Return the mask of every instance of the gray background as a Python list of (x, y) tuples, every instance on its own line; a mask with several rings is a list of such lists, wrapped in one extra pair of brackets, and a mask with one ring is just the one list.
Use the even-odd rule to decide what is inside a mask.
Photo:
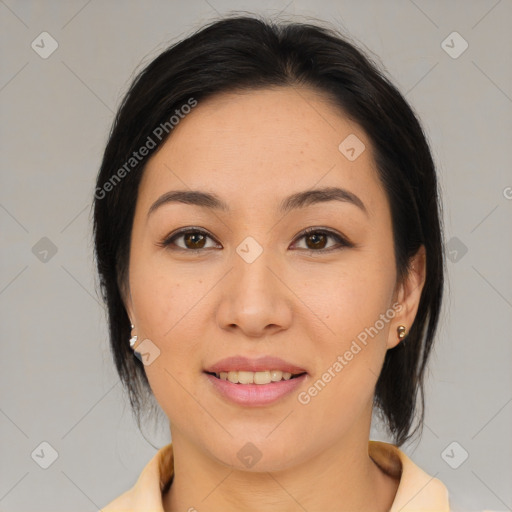
[[(427, 419), (422, 440), (402, 447), (419, 466), (448, 485), (454, 510), (512, 509), (512, 376), (512, 271), (511, 202), (512, 82), (512, 1), (323, 1), (258, 2), (213, 0), (161, 1), (87, 1), (45, 2), (0, 0), (2, 64), (0, 84), (2, 166), (0, 196), (0, 227), (2, 247), (0, 278), (0, 325), (3, 367), (0, 373), (0, 511), (95, 511), (131, 486), (156, 449), (169, 441), (168, 427), (136, 429), (109, 354), (104, 310), (96, 291), (90, 229), (90, 209), (95, 177), (115, 110), (135, 71), (165, 47), (218, 15), (235, 9), (276, 14), (288, 19), (309, 15), (331, 22), (349, 34), (381, 64), (419, 114), (432, 145), (444, 197), (444, 216), (449, 255), (446, 303), (427, 385)], [(58, 42), (58, 49), (45, 60), (30, 45), (45, 30)], [(459, 52), (464, 41), (446, 37), (456, 30), (470, 46), (455, 59), (446, 52)], [(40, 443), (47, 441), (59, 456), (47, 470), (39, 466), (51, 461), (52, 449)], [(373, 436), (383, 439), (376, 424)]]

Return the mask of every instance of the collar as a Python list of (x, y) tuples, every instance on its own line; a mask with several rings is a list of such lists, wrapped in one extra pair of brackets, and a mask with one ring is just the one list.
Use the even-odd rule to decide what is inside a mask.
[[(368, 448), (369, 455), (384, 472), (401, 480), (390, 512), (449, 512), (448, 491), (441, 481), (429, 475), (412, 462), (407, 455), (394, 445), (378, 441), (369, 441)], [(173, 448), (171, 443), (162, 448), (156, 453), (143, 470), (134, 486), (103, 508), (100, 512), (164, 512), (162, 501), (162, 492), (169, 484), (174, 472), (173, 465)]]

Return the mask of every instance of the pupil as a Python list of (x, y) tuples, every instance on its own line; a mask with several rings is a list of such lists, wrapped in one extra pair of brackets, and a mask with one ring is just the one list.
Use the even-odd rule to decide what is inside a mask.
[[(197, 241), (197, 237), (199, 237), (199, 239), (203, 238), (204, 240), (204, 235), (203, 235), (199, 233), (194, 233), (190, 234), (190, 233), (185, 235), (186, 243), (192, 240), (192, 248), (196, 249), (198, 248), (202, 248), (204, 244), (199, 246), (199, 247), (196, 245)], [(199, 242), (200, 243), (201, 239)]]
[(313, 248), (318, 248), (318, 238), (321, 238), (320, 245), (325, 241), (325, 235), (321, 234), (313, 234), (308, 237), (309, 240), (317, 238), (317, 242), (313, 242)]

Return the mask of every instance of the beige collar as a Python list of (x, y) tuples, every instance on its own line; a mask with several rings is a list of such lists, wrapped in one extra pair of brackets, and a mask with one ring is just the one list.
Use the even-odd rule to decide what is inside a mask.
[[(369, 455), (382, 470), (393, 477), (400, 479), (400, 483), (390, 512), (449, 512), (448, 492), (442, 482), (426, 473), (417, 466), (398, 448), (392, 444), (376, 441), (369, 441), (368, 450)], [(162, 501), (162, 492), (173, 475), (173, 450), (171, 442), (159, 450), (150, 461), (143, 470), (134, 486), (102, 509), (102, 512), (164, 512)]]

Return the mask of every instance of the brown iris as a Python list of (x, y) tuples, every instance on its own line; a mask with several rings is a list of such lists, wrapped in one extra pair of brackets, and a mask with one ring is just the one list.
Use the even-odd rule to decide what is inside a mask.
[[(195, 232), (185, 233), (183, 236), (184, 242), (186, 247), (190, 249), (201, 249), (204, 247), (205, 243), (207, 237), (203, 234)], [(188, 242), (191, 242), (191, 245), (188, 245)]]
[[(319, 233), (313, 233), (306, 236), (306, 245), (311, 249), (323, 249), (325, 246), (325, 244), (327, 237), (325, 234)], [(313, 240), (313, 244), (311, 246), (308, 242), (309, 240)]]

